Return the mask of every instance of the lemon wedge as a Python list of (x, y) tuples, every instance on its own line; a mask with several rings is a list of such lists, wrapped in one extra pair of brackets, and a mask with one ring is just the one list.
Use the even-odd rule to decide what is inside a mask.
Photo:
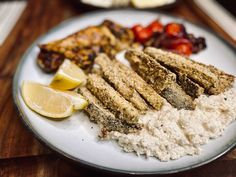
[(50, 84), (51, 87), (56, 89), (63, 90), (70, 90), (75, 88), (81, 85), (81, 84), (85, 84), (86, 80), (86, 76), (83, 71), (83, 70), (69, 60), (67, 59), (65, 59), (63, 63), (58, 70)]
[(66, 96), (72, 101), (74, 110), (81, 110), (85, 108), (88, 104), (88, 101), (86, 100), (85, 99), (83, 96), (73, 91), (66, 91), (64, 92), (65, 96)]
[(22, 95), (25, 102), (28, 107), (34, 111), (44, 116), (52, 118), (63, 118), (68, 117), (73, 114), (74, 109), (82, 109), (87, 105), (87, 101), (80, 95), (77, 93), (70, 91), (66, 91), (66, 92), (53, 89), (53, 88), (40, 84), (34, 82), (24, 81), (22, 87)]

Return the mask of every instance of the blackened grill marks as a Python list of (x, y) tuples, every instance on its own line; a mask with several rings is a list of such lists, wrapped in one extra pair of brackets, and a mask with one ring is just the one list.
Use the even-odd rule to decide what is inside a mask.
[(43, 70), (46, 72), (55, 72), (58, 68), (63, 62), (65, 57), (63, 54), (53, 52), (42, 49), (41, 49), (40, 53), (39, 53), (37, 62), (40, 67), (45, 69)]

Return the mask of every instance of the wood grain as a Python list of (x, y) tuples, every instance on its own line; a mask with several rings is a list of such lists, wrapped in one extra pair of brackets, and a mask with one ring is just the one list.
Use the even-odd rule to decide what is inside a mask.
[[(54, 176), (95, 176), (99, 175), (108, 176), (113, 176), (115, 175), (102, 174), (93, 170), (76, 165), (52, 152), (46, 147), (40, 143), (34, 137), (25, 127), (20, 119), (19, 115), (15, 109), (12, 97), (12, 81), (15, 70), (20, 59), (23, 54), (33, 41), (46, 32), (52, 27), (64, 20), (87, 11), (80, 6), (74, 6), (73, 1), (67, 0), (36, 0), (38, 1), (28, 0), (28, 5), (14, 29), (9, 36), (3, 46), (0, 47), (0, 84), (1, 88), (0, 97), (0, 177), (17, 176), (23, 177), (30, 176), (34, 177), (37, 176), (41, 177)], [(182, 176), (186, 177), (193, 176), (235, 176), (236, 154), (236, 149), (218, 160), (203, 167), (187, 172), (168, 176)], [(207, 21), (201, 18), (190, 9), (188, 4), (184, 4), (182, 0), (179, 5), (166, 11), (174, 15), (180, 16), (201, 24), (208, 25)]]
[[(219, 35), (224, 38), (235, 47), (236, 47), (236, 40), (235, 40), (219, 26), (217, 23), (207, 16), (207, 14), (202, 10), (191, 0), (185, 0), (185, 1), (188, 5), (188, 6), (190, 9), (191, 10), (195, 12), (195, 14), (194, 12), (196, 18), (199, 18), (200, 17), (203, 21), (205, 23), (209, 26)], [(232, 27), (233, 29), (233, 26)]]
[(50, 152), (50, 151), (39, 143), (25, 127), (20, 119), (19, 115), (13, 103), (11, 91), (12, 89), (12, 84), (11, 80), (6, 78), (5, 78), (0, 79), (1, 90), (0, 95), (0, 128), (0, 158), (7, 158), (23, 156), (29, 156), (41, 154), (46, 154)]
[[(0, 161), (0, 176), (3, 177), (16, 177), (14, 176), (21, 177), (93, 177), (97, 176), (110, 177), (114, 177), (119, 176), (124, 177), (129, 175), (114, 174), (102, 171), (98, 171), (98, 170), (80, 165), (75, 164), (68, 160), (60, 157), (56, 155), (48, 155), (46, 156), (42, 156), (23, 158), (17, 158), (7, 159)], [(227, 177), (236, 177), (236, 161), (221, 161), (217, 160), (207, 165), (188, 171), (170, 175), (160, 175), (160, 177)], [(145, 177), (148, 175), (138, 175), (141, 177)]]
[[(12, 94), (12, 81), (14, 72), (17, 65), (21, 57), (30, 44), (40, 35), (44, 33), (49, 29), (57, 24), (67, 17), (68, 17), (68, 13), (61, 13), (60, 9), (65, 6), (63, 1), (46, 1), (48, 0), (33, 1), (31, 0), (22, 16), (16, 26), (7, 39), (4, 45), (0, 49), (1, 58), (0, 63), (0, 86), (1, 84), (0, 100), (0, 158), (6, 158), (22, 156), (27, 156), (38, 155), (42, 154), (49, 153), (48, 149), (43, 147), (32, 135), (24, 126), (21, 121), (18, 113), (17, 113), (13, 103)], [(49, 20), (48, 17), (52, 14), (52, 9), (55, 10), (55, 16)]]

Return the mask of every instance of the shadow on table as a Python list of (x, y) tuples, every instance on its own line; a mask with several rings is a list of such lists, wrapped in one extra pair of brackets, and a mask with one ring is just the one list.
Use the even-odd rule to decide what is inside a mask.
[[(230, 160), (217, 160), (213, 162), (204, 166), (191, 170), (174, 174), (166, 175), (160, 175), (158, 176), (172, 177), (222, 177), (229, 176), (231, 177), (236, 176), (236, 161)], [(81, 176), (85, 177), (100, 176), (106, 177), (131, 176), (138, 176), (142, 177), (151, 176), (156, 176), (158, 175), (129, 175), (114, 173), (98, 170), (94, 168), (88, 167), (80, 164), (80, 165), (64, 159), (63, 161), (62, 158), (60, 164), (61, 168), (58, 168), (59, 172), (62, 167), (64, 168), (63, 173), (59, 173), (60, 177), (68, 176), (72, 177)]]

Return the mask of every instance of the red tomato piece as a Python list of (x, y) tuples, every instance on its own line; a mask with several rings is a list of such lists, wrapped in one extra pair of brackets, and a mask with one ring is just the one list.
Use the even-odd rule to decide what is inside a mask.
[(177, 47), (178, 45), (182, 44), (186, 44), (191, 46), (192, 45), (190, 41), (188, 39), (180, 38), (175, 38), (166, 36), (160, 41), (160, 45), (165, 48), (169, 49), (173, 49)]
[(170, 36), (175, 37), (182, 37), (184, 34), (184, 29), (183, 25), (176, 23), (170, 23), (166, 25), (164, 29), (165, 33)]
[(156, 32), (161, 33), (163, 32), (163, 25), (158, 21), (156, 20), (154, 21), (147, 26), (147, 28), (149, 28), (152, 32)]
[(139, 24), (136, 25), (135, 24), (132, 28), (132, 30), (135, 35), (144, 28)]
[(183, 54), (187, 56), (191, 55), (192, 53), (192, 46), (187, 44), (179, 44), (179, 45), (175, 47), (175, 49), (178, 53)]
[(188, 46), (192, 47), (192, 42), (191, 44), (190, 40), (182, 38), (178, 38), (174, 39), (172, 38), (171, 48), (176, 48), (178, 45), (183, 44), (190, 45)]
[(143, 43), (150, 39), (152, 36), (153, 32), (150, 30), (146, 28), (143, 29), (137, 33), (136, 38), (137, 41)]

